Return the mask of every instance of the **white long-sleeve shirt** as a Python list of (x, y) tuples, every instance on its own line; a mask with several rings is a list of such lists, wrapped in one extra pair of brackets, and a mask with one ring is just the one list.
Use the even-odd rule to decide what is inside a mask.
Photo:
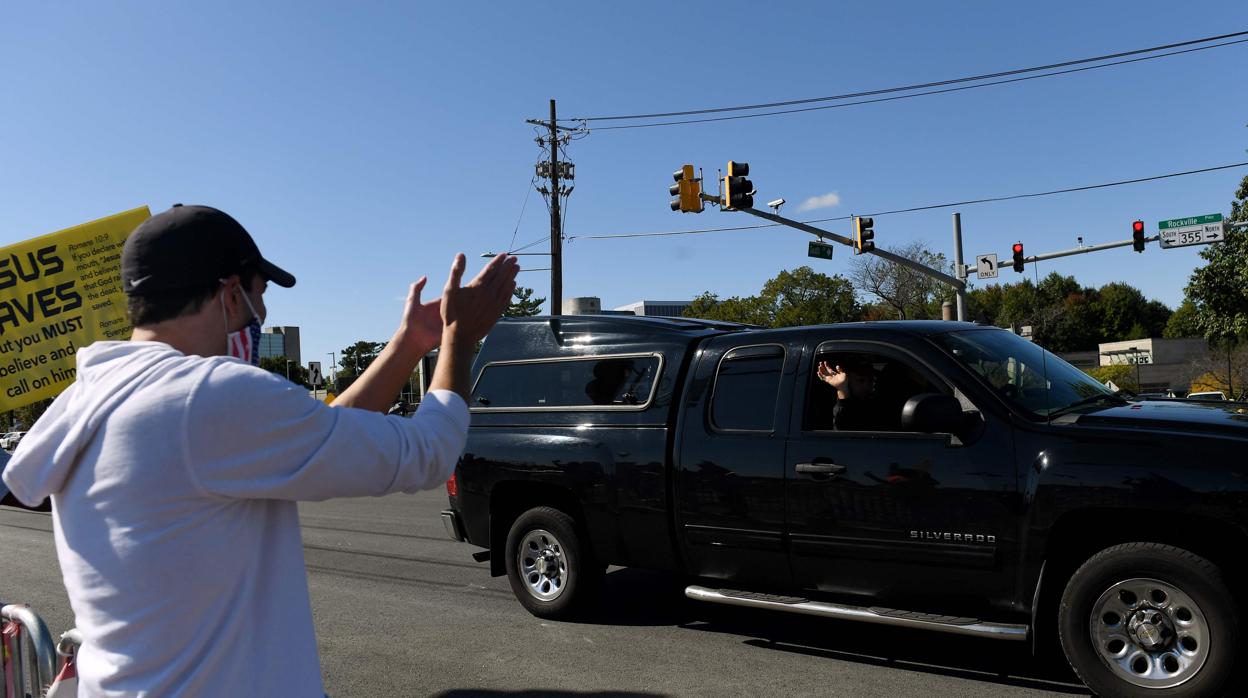
[(64, 581), (84, 644), (77, 659), (81, 691), (89, 696), (323, 696), (323, 688), (308, 595), (296, 501), (384, 494), (438, 487), (449, 477), (465, 444), (469, 415), (464, 401), (451, 391), (431, 391), (411, 419), (324, 405), (287, 380), (232, 358), (186, 356), (166, 344), (154, 342), (104, 342), (79, 350), (77, 382), (62, 394), (24, 439), (2, 476), (15, 496), (32, 505), (51, 495), (55, 538)]

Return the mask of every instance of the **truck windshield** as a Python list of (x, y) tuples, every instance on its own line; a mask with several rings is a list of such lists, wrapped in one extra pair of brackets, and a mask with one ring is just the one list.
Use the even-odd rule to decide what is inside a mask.
[(935, 341), (993, 390), (1015, 406), (1039, 419), (1086, 407), (1090, 409), (1111, 404), (1125, 404), (1124, 400), (1082, 371), (1033, 343), (1004, 330), (969, 330), (949, 333), (935, 337)]

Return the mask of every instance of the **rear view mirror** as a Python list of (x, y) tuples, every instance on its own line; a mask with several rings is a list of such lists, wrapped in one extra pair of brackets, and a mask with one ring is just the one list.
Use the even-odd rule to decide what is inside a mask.
[(923, 393), (910, 398), (903, 407), (901, 421), (903, 430), (912, 432), (960, 434), (966, 422), (961, 404), (954, 396), (938, 393)]

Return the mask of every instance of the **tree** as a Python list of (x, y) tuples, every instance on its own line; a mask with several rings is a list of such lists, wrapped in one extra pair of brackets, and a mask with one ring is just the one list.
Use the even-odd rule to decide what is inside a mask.
[[(866, 254), (852, 259), (850, 277), (856, 288), (877, 298), (894, 311), (896, 319), (928, 319), (940, 317), (940, 307), (943, 301), (953, 299), (954, 290), (945, 284), (917, 271), (874, 255)], [(887, 251), (951, 275), (954, 267), (943, 254), (931, 252), (923, 242), (916, 241), (899, 248), (891, 248)]]
[[(1202, 335), (1216, 346), (1232, 349), (1248, 339), (1248, 229), (1227, 228), (1224, 242), (1212, 244), (1201, 250), (1200, 255), (1208, 263), (1194, 271), (1185, 292), (1196, 306), (1196, 323)], [(1248, 176), (1241, 181), (1232, 203), (1228, 222), (1243, 222), (1248, 219)]]
[(1229, 346), (1224, 342), (1214, 347), (1209, 354), (1194, 361), (1191, 365), (1192, 390), (1219, 390), (1225, 392), (1229, 400), (1248, 395), (1248, 343), (1241, 343), (1236, 346)]
[(503, 317), (532, 317), (540, 314), (542, 304), (546, 302), (546, 298), (532, 298), (535, 289), (517, 286), (513, 293), (514, 300), (503, 313)]
[(357, 377), (363, 373), (384, 348), (387, 343), (381, 342), (373, 342), (361, 340), (341, 350), (339, 361), (339, 370), (347, 377)]
[(24, 431), (29, 430), (34, 423), (38, 420), (52, 403), (55, 398), (47, 398), (14, 409), (8, 412), (5, 418), (0, 421), (0, 431), (7, 431), (11, 430)]
[(1133, 393), (1138, 393), (1140, 389), (1137, 379), (1137, 366), (1128, 364), (1117, 364), (1088, 369), (1084, 371), (1102, 383), (1110, 381), (1120, 389), (1129, 391)]
[(288, 361), (287, 357), (281, 356), (279, 357), (265, 357), (260, 359), (260, 367), (271, 372), (283, 377), (288, 377), (291, 382), (304, 387), (311, 388), (308, 382), (307, 369), (292, 360)]
[(761, 305), (769, 317), (768, 326), (775, 327), (826, 324), (857, 320), (861, 313), (861, 308), (855, 297), (853, 283), (839, 275), (830, 276), (814, 271), (810, 266), (802, 266), (792, 271), (783, 271), (765, 284), (760, 295)]
[(765, 283), (759, 295), (720, 300), (717, 295), (708, 291), (696, 297), (684, 312), (684, 316), (773, 327), (822, 324), (857, 320), (861, 314), (861, 309), (855, 297), (853, 286), (848, 280), (838, 275), (830, 277), (807, 266), (803, 266), (791, 271), (783, 271)]
[(994, 284), (981, 288), (975, 288), (967, 291), (967, 318), (974, 322), (989, 325), (1000, 325), (1004, 323), (996, 318), (1001, 315), (1006, 286), (999, 284)]
[(1102, 335), (1105, 341), (1111, 341), (1162, 336), (1171, 311), (1158, 301), (1148, 301), (1140, 290), (1126, 283), (1116, 282), (1104, 285), (1099, 292), (1099, 303), (1102, 314)]
[(1170, 338), (1191, 338), (1203, 336), (1198, 320), (1198, 312), (1196, 306), (1190, 298), (1185, 298), (1180, 305), (1173, 313), (1167, 323), (1163, 333), (1163, 337)]
[(696, 297), (683, 312), (683, 316), (711, 320), (766, 326), (769, 320), (762, 307), (761, 299), (755, 296), (743, 298), (733, 296), (721, 301), (716, 294), (708, 291)]

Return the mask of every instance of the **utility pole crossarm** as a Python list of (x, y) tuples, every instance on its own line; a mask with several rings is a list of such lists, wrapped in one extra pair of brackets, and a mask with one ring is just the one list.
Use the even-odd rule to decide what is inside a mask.
[[(962, 290), (966, 288), (966, 283), (962, 280), (930, 268), (915, 261), (878, 248), (874, 248), (864, 253), (875, 255), (903, 266), (935, 279), (952, 287), (957, 290)], [(807, 232), (818, 237), (831, 239), (844, 245), (852, 247), (854, 242), (846, 237), (820, 229), (805, 223), (785, 218), (781, 216), (751, 208), (734, 209), (783, 225)], [(718, 201), (717, 197), (703, 197)]]
[[(534, 119), (526, 119), (525, 122), (529, 124), (538, 126), (549, 129), (552, 122)], [(556, 124), (554, 128), (558, 130), (574, 132), (580, 130), (579, 128), (575, 127), (560, 126)]]

